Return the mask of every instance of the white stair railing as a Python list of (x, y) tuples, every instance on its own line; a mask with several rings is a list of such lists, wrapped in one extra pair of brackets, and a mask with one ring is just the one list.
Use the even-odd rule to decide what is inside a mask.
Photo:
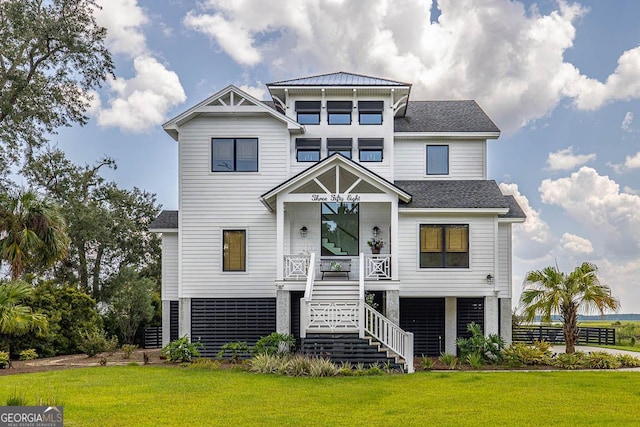
[(315, 253), (311, 253), (309, 259), (309, 264), (306, 284), (304, 297), (300, 301), (301, 308), (300, 325), (300, 334), (301, 338), (305, 338), (307, 329), (310, 322), (310, 310), (309, 305), (311, 304), (315, 274)]
[(404, 331), (397, 325), (367, 304), (362, 304), (364, 315), (363, 327), (366, 332), (390, 350), (399, 356), (404, 359), (408, 374), (414, 372), (413, 361), (413, 352), (414, 348), (413, 337), (413, 333)]

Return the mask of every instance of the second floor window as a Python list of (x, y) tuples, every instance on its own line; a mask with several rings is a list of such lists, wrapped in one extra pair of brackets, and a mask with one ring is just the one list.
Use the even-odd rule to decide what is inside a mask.
[(420, 224), (420, 268), (469, 268), (469, 225), (450, 225)]
[(223, 230), (223, 271), (246, 271), (246, 230)]
[(304, 125), (315, 125), (320, 124), (321, 101), (296, 101), (295, 105), (297, 116), (297, 122)]
[(353, 106), (352, 101), (327, 101), (328, 124), (333, 125), (351, 125), (351, 115)]
[(382, 162), (383, 158), (384, 139), (380, 138), (358, 138), (359, 160), (362, 162)]
[(211, 147), (211, 170), (214, 172), (258, 172), (258, 138), (212, 138)]
[(348, 158), (351, 159), (352, 155), (352, 139), (348, 138), (327, 138), (327, 143), (328, 157), (335, 153), (339, 153)]
[(449, 175), (449, 145), (427, 145), (426, 152), (426, 175)]
[(359, 101), (358, 103), (359, 123), (362, 125), (382, 125), (383, 115), (382, 117), (384, 102), (382, 101)]
[(320, 159), (321, 139), (317, 138), (296, 138), (296, 160), (299, 162), (318, 162)]

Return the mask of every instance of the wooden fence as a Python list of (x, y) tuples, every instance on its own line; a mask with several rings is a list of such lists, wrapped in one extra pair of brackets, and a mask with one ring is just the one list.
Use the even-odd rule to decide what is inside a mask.
[[(519, 326), (513, 328), (513, 341), (531, 343), (535, 340), (544, 340), (549, 343), (558, 344), (564, 343), (563, 331), (561, 327), (541, 326)], [(579, 336), (577, 344), (584, 345), (592, 344), (607, 345), (615, 345), (615, 328), (605, 328), (585, 327), (579, 329)]]

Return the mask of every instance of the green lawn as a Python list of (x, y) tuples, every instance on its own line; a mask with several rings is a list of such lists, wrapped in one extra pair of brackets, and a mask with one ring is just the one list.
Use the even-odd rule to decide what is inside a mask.
[(7, 397), (16, 391), (31, 400), (38, 396), (55, 395), (65, 408), (65, 426), (142, 426), (271, 425), (277, 426), (372, 425), (400, 426), (417, 425), (504, 425), (533, 426), (546, 425), (615, 426), (639, 424), (638, 409), (640, 405), (640, 372), (421, 372), (416, 374), (373, 377), (293, 378), (228, 371), (213, 371), (165, 367), (128, 366), (124, 367), (100, 367), (7, 376), (0, 378), (0, 404), (5, 404)]

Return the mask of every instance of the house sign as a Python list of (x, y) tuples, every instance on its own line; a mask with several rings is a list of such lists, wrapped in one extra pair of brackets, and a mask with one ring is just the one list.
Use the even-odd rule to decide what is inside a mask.
[(357, 194), (311, 194), (311, 202), (335, 202), (340, 203), (347, 202), (356, 203), (360, 201), (361, 197)]

